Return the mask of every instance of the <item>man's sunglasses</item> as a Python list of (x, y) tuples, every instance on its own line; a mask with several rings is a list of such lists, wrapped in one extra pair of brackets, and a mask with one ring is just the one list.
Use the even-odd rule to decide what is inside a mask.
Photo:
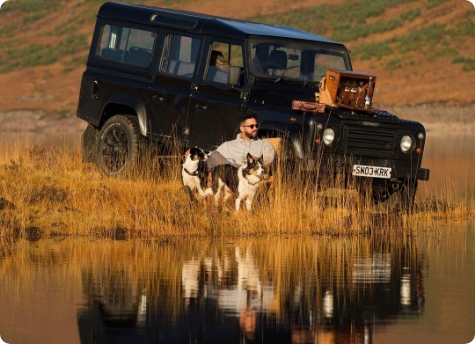
[(253, 124), (249, 125), (244, 125), (241, 127), (249, 127), (250, 129), (254, 129), (254, 126), (257, 130), (259, 128), (259, 124)]

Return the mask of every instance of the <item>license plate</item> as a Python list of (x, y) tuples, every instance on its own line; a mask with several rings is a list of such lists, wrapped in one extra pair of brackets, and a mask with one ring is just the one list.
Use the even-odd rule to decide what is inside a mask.
[(364, 165), (353, 165), (353, 170), (352, 174), (355, 176), (359, 176), (377, 178), (381, 178), (390, 179), (391, 177), (391, 168), (389, 167), (370, 166)]

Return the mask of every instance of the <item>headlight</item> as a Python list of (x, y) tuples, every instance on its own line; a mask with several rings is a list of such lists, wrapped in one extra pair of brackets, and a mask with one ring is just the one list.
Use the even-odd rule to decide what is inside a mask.
[(411, 137), (407, 135), (403, 136), (400, 143), (400, 147), (403, 152), (406, 153), (411, 149), (413, 142)]
[(335, 137), (335, 133), (333, 129), (329, 128), (326, 128), (323, 134), (323, 141), (328, 147), (332, 143)]

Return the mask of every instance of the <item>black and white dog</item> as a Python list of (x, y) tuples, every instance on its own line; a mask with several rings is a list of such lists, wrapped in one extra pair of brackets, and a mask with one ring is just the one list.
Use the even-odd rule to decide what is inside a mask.
[(239, 167), (237, 170), (229, 165), (221, 165), (216, 167), (213, 171), (213, 190), (215, 203), (218, 207), (221, 200), (224, 204), (233, 194), (236, 195), (235, 207), (236, 211), (240, 211), (241, 203), (244, 200), (247, 211), (251, 211), (252, 204), (262, 178), (263, 170), (263, 157), (256, 159), (251, 155), (247, 153), (246, 163)]
[(185, 188), (187, 188), (191, 198), (196, 190), (198, 194), (197, 198), (201, 198), (202, 199), (213, 194), (212, 188), (206, 188), (207, 182), (207, 176), (206, 167), (204, 163), (207, 160), (208, 156), (202, 149), (195, 147), (189, 149), (189, 155), (187, 154), (184, 162), (182, 166), (182, 181)]

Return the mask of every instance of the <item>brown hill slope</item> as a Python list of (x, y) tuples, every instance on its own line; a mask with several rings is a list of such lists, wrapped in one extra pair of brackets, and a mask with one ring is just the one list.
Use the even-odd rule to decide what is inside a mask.
[[(345, 43), (354, 53), (353, 66), (355, 70), (370, 72), (378, 76), (375, 101), (379, 106), (414, 105), (426, 104), (437, 105), (456, 105), (461, 106), (474, 103), (474, 94), (470, 86), (475, 79), (475, 70), (468, 68), (463, 64), (454, 64), (454, 59), (469, 61), (475, 54), (475, 30), (472, 26), (475, 12), (470, 2), (462, 0), (418, 0), (389, 7), (380, 17), (368, 19), (368, 23), (400, 17), (406, 14), (416, 13), (412, 19), (404, 21), (403, 25), (384, 32), (371, 34)], [(56, 0), (28, 0), (40, 4), (49, 2), (52, 9), (40, 11), (32, 9), (20, 10), (3, 10), (13, 3), (27, 0), (10, 0), (0, 9), (0, 58), (6, 71), (0, 73), (0, 113), (13, 110), (39, 110), (45, 113), (59, 113), (67, 117), (75, 113), (81, 76), (94, 23), (94, 15), (102, 2), (95, 0), (74, 0), (67, 2)], [(323, 0), (318, 1), (302, 0), (221, 1), (209, 0), (151, 0), (141, 2), (148, 5), (177, 8), (222, 16), (238, 18), (252, 18), (256, 16), (268, 16), (270, 23), (275, 16), (283, 16), (295, 12), (302, 12), (325, 3), (332, 4), (343, 4), (342, 0), (337, 1)], [(467, 26), (465, 37), (449, 36), (450, 42), (436, 45), (421, 41), (421, 51), (402, 52), (398, 50), (398, 43), (389, 41), (395, 37), (405, 37), (418, 30), (435, 24), (453, 27)], [(393, 52), (380, 58), (365, 59), (358, 48), (381, 42), (392, 45)], [(52, 63), (38, 66), (38, 59), (46, 61), (51, 57)], [(440, 42), (447, 42), (447, 32), (441, 33)], [(25, 57), (31, 55), (32, 62)]]

